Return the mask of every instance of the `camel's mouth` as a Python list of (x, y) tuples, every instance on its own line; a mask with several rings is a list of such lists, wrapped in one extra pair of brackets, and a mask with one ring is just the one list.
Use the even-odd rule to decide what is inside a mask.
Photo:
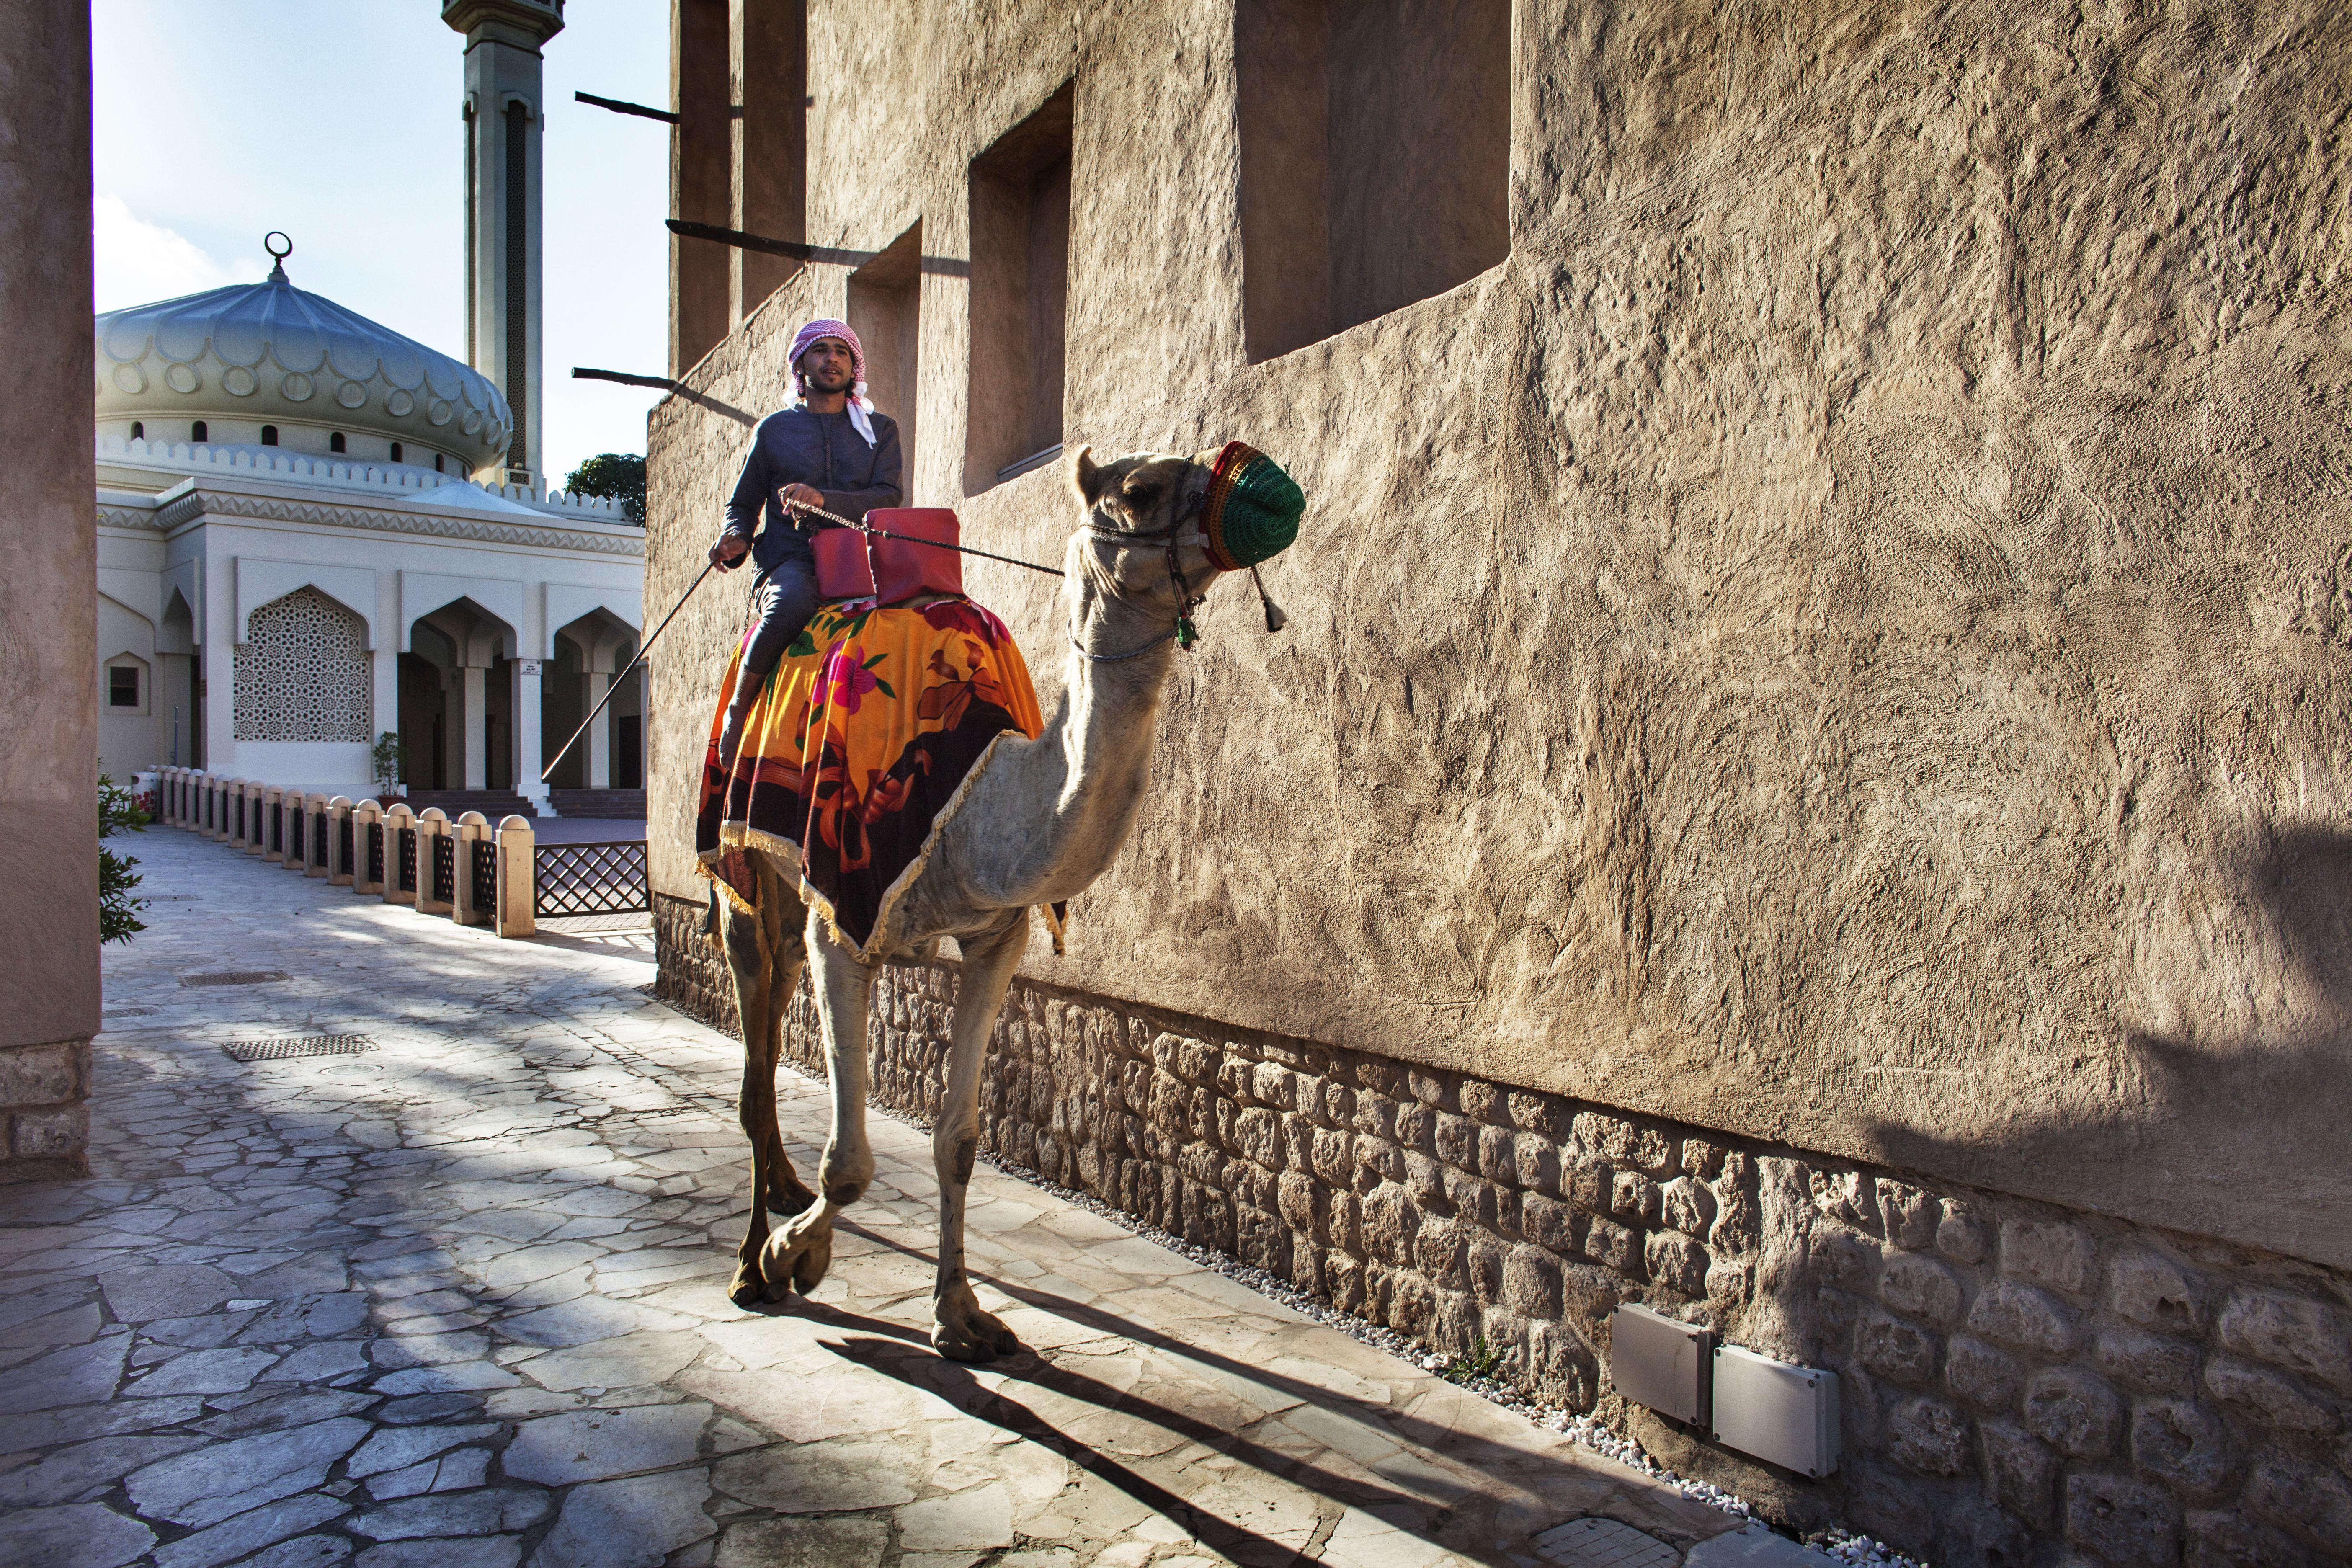
[(1297, 537), (1306, 504), (1303, 490), (1279, 463), (1243, 441), (1228, 442), (1213, 461), (1200, 517), (1204, 546), (1213, 563), (1224, 572), (1254, 567), (1287, 549)]

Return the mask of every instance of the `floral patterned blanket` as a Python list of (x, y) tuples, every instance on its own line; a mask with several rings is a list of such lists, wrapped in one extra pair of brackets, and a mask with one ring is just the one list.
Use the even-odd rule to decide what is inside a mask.
[(1030, 675), (1010, 632), (993, 614), (967, 599), (949, 597), (925, 606), (877, 608), (869, 600), (824, 604), (779, 664), (750, 714), (732, 769), (720, 768), (717, 742), (743, 647), (730, 662), (708, 740), (696, 841), (703, 871), (748, 906), (755, 889), (740, 850), (757, 846), (799, 869), (802, 895), (824, 912), (836, 933), (866, 959), (878, 958), (877, 936), (1002, 736), (1011, 731), (1034, 738), (1044, 728)]

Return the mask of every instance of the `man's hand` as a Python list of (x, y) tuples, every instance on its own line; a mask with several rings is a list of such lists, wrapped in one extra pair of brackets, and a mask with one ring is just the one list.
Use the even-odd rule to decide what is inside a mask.
[(740, 535), (723, 531), (708, 553), (710, 563), (722, 572), (730, 570), (746, 556), (750, 549), (750, 543)]
[(824, 497), (821, 491), (806, 484), (793, 483), (783, 487), (778, 491), (780, 501), (820, 509), (824, 506)]

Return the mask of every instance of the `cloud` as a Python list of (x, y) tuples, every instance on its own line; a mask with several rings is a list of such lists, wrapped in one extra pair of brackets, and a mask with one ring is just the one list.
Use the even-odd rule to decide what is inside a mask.
[(174, 230), (140, 219), (119, 196), (100, 193), (94, 205), (95, 291), (97, 310), (103, 311), (191, 294), (233, 283), (258, 281), (265, 270), (247, 259), (224, 266), (200, 247)]

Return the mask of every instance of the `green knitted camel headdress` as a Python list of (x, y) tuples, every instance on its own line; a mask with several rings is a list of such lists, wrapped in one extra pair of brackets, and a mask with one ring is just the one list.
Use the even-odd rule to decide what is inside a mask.
[(1222, 571), (1241, 570), (1269, 559), (1295, 542), (1306, 502), (1301, 489), (1279, 465), (1244, 442), (1232, 441), (1222, 449), (1215, 459), (1202, 510), (1202, 524), (1208, 555)]

